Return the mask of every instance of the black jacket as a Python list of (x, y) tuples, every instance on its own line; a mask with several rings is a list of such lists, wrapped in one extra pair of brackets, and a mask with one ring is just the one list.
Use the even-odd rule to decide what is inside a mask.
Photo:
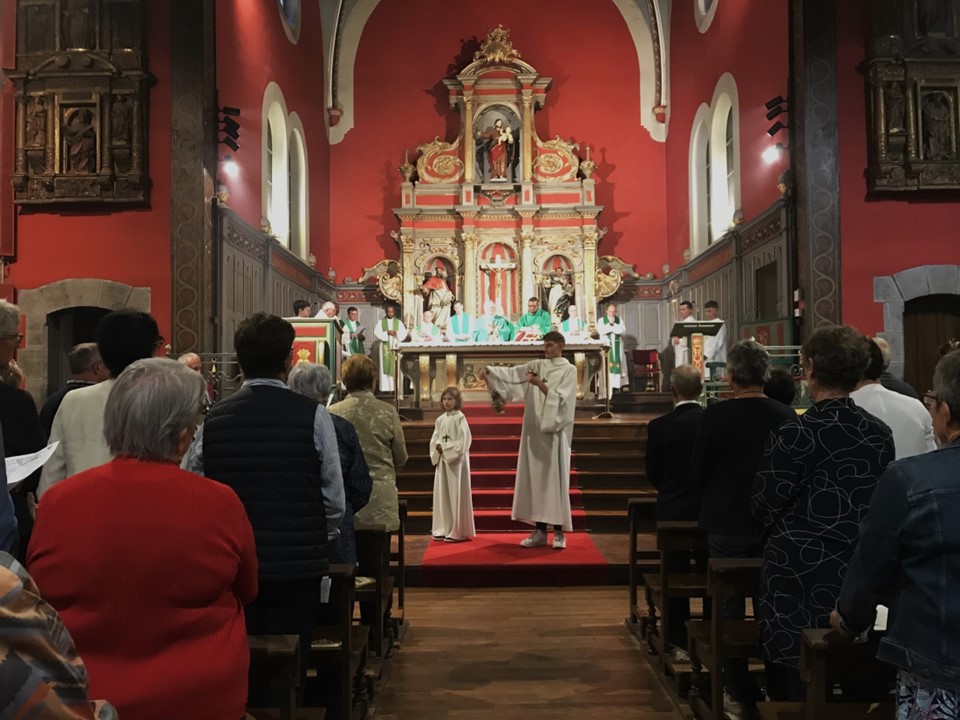
[(700, 511), (700, 490), (692, 476), (693, 445), (701, 424), (703, 409), (699, 404), (681, 404), (669, 413), (650, 422), (648, 426), (648, 436), (645, 456), (647, 477), (658, 492), (656, 515), (658, 521), (698, 519)]

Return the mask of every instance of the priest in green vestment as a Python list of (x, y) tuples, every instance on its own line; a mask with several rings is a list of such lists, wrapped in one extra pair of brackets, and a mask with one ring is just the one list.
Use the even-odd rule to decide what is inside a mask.
[(622, 338), (625, 328), (624, 324), (617, 314), (617, 308), (615, 304), (611, 303), (606, 306), (605, 316), (597, 322), (597, 331), (601, 338), (609, 345), (608, 362), (608, 397), (612, 395), (614, 389), (626, 388), (628, 382), (626, 372), (626, 362), (624, 356)]
[(476, 323), (473, 317), (465, 311), (462, 302), (458, 301), (454, 304), (455, 314), (451, 317), (447, 326), (446, 337), (449, 342), (469, 342), (472, 338)]
[(477, 319), (473, 337), (474, 342), (482, 343), (506, 341), (514, 340), (516, 330), (512, 322), (502, 314), (502, 310), (492, 301), (487, 301), (484, 307), (485, 311), (484, 315)]
[(550, 315), (547, 311), (540, 308), (539, 300), (532, 296), (528, 301), (528, 311), (522, 315), (517, 322), (518, 330), (526, 330), (525, 336), (538, 338), (542, 337), (552, 329), (552, 323)]
[(443, 340), (443, 335), (440, 330), (434, 323), (434, 313), (430, 310), (424, 310), (422, 314), (422, 320), (414, 329), (411, 335), (413, 342), (426, 343), (437, 342)]
[(568, 308), (568, 318), (561, 323), (560, 331), (564, 336), (567, 342), (575, 342), (587, 338), (587, 327), (583, 320), (579, 315), (579, 311), (577, 305), (570, 305)]
[(390, 392), (394, 391), (395, 358), (393, 350), (407, 337), (407, 330), (402, 322), (396, 315), (396, 307), (392, 304), (387, 304), (385, 308), (385, 316), (379, 321), (374, 329), (374, 335), (380, 342), (378, 355), (379, 359), (379, 389), (384, 392)]
[(350, 306), (347, 310), (347, 318), (344, 322), (344, 328), (345, 332), (349, 333), (349, 340), (346, 344), (348, 355), (364, 354), (365, 329), (360, 323), (358, 319), (358, 308)]

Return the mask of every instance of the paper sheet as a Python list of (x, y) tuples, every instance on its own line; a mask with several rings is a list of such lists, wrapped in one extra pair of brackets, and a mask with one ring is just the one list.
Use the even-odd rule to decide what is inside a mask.
[(7, 487), (11, 488), (18, 484), (47, 462), (60, 442), (56, 441), (40, 451), (30, 454), (11, 457), (5, 459), (7, 479)]
[(879, 604), (876, 609), (877, 613), (874, 625), (874, 630), (883, 631), (887, 630), (888, 607)]

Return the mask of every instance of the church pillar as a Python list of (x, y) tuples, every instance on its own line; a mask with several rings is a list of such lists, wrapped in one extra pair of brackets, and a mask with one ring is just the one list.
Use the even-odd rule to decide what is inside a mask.
[(461, 299), (467, 312), (477, 315), (482, 314), (482, 308), (477, 307), (477, 281), (478, 273), (476, 260), (477, 244), (477, 236), (472, 234), (464, 234), (463, 239), (463, 271)]
[(836, 3), (832, 0), (791, 0), (793, 34), (791, 44), (791, 148), (795, 185), (796, 277), (807, 308), (800, 329), (801, 341), (821, 326), (838, 323), (841, 319), (839, 173), (836, 14)]
[(403, 298), (402, 317), (404, 323), (410, 329), (420, 320), (414, 316), (416, 306), (414, 299), (416, 289), (419, 285), (419, 280), (414, 271), (414, 237), (410, 235), (400, 235), (402, 254)]
[(214, 232), (213, 199), (218, 157), (217, 114), (215, 64), (215, 0), (170, 0), (172, 27), (176, 28), (171, 41), (172, 83), (171, 179), (172, 345), (176, 352), (214, 352), (218, 350), (217, 323), (217, 301), (219, 289)]
[(464, 135), (464, 183), (469, 184), (474, 183), (474, 175), (476, 163), (475, 158), (476, 143), (475, 140), (475, 133), (473, 125), (473, 99), (472, 94), (465, 93), (464, 99), (462, 104)]
[(531, 297), (538, 297), (539, 296), (534, 287), (535, 277), (539, 276), (539, 269), (533, 267), (533, 247), (534, 236), (532, 232), (523, 232), (520, 237), (521, 262), (522, 274), (521, 278), (522, 288), (522, 296), (520, 299), (520, 306), (525, 311), (527, 299)]
[(583, 240), (583, 279), (582, 288), (585, 294), (585, 301), (580, 310), (581, 316), (594, 317), (597, 311), (596, 285), (595, 281), (596, 277), (598, 234), (591, 230), (584, 232)]
[(523, 110), (523, 129), (521, 141), (521, 150), (522, 182), (530, 182), (532, 177), (532, 158), (533, 126), (532, 89), (524, 89), (522, 98)]

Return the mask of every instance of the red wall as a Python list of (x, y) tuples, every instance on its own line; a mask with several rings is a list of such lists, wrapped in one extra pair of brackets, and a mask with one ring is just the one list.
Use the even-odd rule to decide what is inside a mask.
[(838, 76), (839, 92), (841, 224), (842, 250), (842, 315), (844, 321), (871, 335), (883, 329), (882, 305), (873, 302), (873, 278), (928, 264), (960, 264), (960, 207), (955, 198), (931, 201), (904, 194), (891, 199), (867, 197), (864, 173), (867, 166), (867, 120), (865, 98), (865, 81), (858, 68), (865, 58), (865, 40), (868, 30), (867, 0), (852, 0), (838, 4)]
[[(149, 171), (153, 184), (148, 209), (83, 214), (64, 211), (22, 210), (17, 215), (17, 256), (7, 280), (19, 290), (30, 289), (67, 278), (97, 278), (117, 281), (134, 286), (150, 286), (153, 313), (165, 338), (171, 336), (170, 213), (170, 96), (170, 11), (166, 3), (147, 3), (147, 47), (150, 70), (158, 79), (150, 94), (149, 117)], [(4, 27), (2, 31), (6, 38), (15, 31)], [(8, 138), (13, 135), (4, 127), (4, 136)]]
[(717, 83), (723, 74), (729, 72), (736, 81), (739, 103), (741, 171), (741, 206), (747, 221), (759, 214), (779, 197), (776, 187), (778, 177), (788, 166), (786, 156), (778, 163), (768, 164), (761, 159), (762, 152), (776, 141), (787, 145), (786, 130), (773, 139), (765, 132), (773, 123), (765, 119), (765, 102), (778, 95), (787, 97), (789, 64), (787, 2), (722, 1), (717, 3), (716, 15), (705, 34), (697, 29), (693, 0), (673, 2), (670, 55), (671, 73), (670, 124), (666, 150), (667, 164), (667, 182), (668, 261), (674, 269), (683, 263), (682, 252), (690, 246), (689, 213), (689, 154), (693, 121), (699, 105), (711, 103)]
[(329, 260), (329, 154), (324, 121), (324, 100), (323, 45), (318, 1), (302, 0), (301, 28), (298, 44), (292, 44), (284, 31), (276, 0), (225, 0), (217, 3), (217, 76), (220, 104), (240, 108), (240, 150), (234, 154), (225, 146), (220, 145), (220, 157), (232, 153), (241, 170), (236, 178), (221, 177), (230, 192), (229, 206), (254, 228), (259, 228), (262, 214), (261, 188), (262, 108), (264, 91), (270, 81), (276, 82), (283, 93), (288, 113), (297, 113), (303, 125), (305, 143), (310, 170), (309, 195), (311, 252), (317, 257), (317, 268), (326, 270)]
[(483, 41), (489, 28), (501, 24), (510, 30), (512, 41), (524, 60), (554, 80), (544, 109), (538, 111), (536, 123), (540, 138), (562, 137), (592, 146), (597, 167), (597, 203), (606, 206), (597, 223), (611, 230), (599, 247), (602, 254), (617, 254), (644, 272), (659, 272), (665, 257), (664, 238), (666, 234), (663, 145), (652, 140), (639, 121), (639, 72), (637, 57), (627, 26), (611, 0), (585, 3), (581, 0), (487, 0), (481, 3), (451, 2), (447, 0), (408, 0), (378, 4), (362, 33), (355, 71), (355, 126), (331, 151), (331, 238), (334, 267), (341, 281), (345, 275), (357, 279), (361, 269), (384, 257), (396, 257), (400, 254), (389, 232), (399, 227), (391, 208), (399, 207), (401, 178), (397, 170), (407, 147), (414, 162), (416, 145), (431, 141), (435, 135), (452, 142), (459, 127), (457, 112), (449, 110), (442, 78), (455, 76), (473, 57), (462, 57), (461, 40), (475, 38)]

